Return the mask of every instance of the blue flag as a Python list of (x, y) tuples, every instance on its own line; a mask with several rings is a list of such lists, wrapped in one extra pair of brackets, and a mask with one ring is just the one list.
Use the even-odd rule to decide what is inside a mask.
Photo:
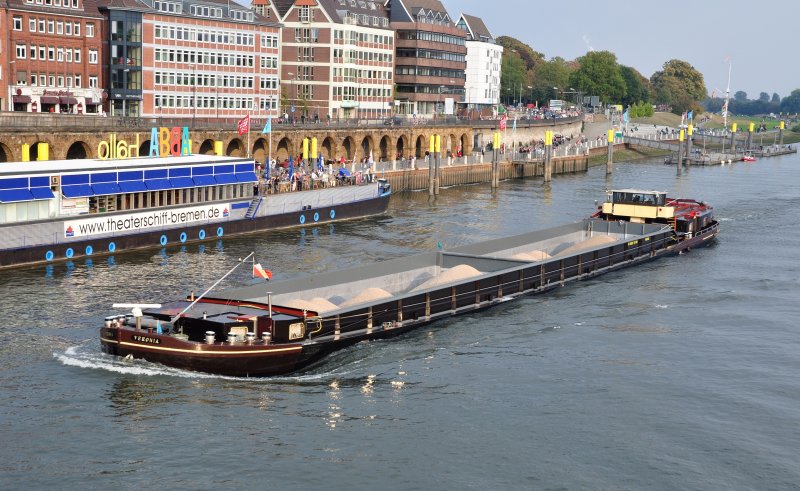
[(162, 327), (160, 323), (160, 320), (157, 320), (157, 334), (163, 334)]
[(288, 176), (291, 181), (291, 179), (294, 173), (293, 164), (293, 158), (290, 154), (289, 159), (289, 171)]
[(517, 119), (515, 116), (515, 119), (513, 121), (512, 129), (515, 130), (517, 129)]
[(262, 134), (267, 134), (271, 133), (271, 125), (272, 117), (270, 116), (267, 121), (263, 130), (262, 129)]
[(623, 114), (623, 122), (626, 123), (629, 121), (629, 114), (627, 109)]
[(689, 122), (693, 120), (693, 111), (688, 111), (687, 117)]
[(319, 154), (318, 159), (318, 169), (321, 173), (323, 170), (323, 158), (321, 154)]

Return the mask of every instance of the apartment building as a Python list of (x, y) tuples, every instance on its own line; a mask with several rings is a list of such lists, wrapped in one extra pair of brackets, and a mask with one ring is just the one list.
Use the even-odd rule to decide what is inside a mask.
[(395, 31), (396, 43), (395, 81), (396, 85), (395, 104), (398, 113), (422, 115), (453, 114), (458, 104), (464, 104), (466, 57), (467, 52), (465, 31), (456, 27), (440, 0), (387, 0), (385, 4), (389, 11), (391, 25)]
[(466, 43), (467, 53), (466, 57), (465, 110), (472, 116), (478, 115), (491, 116), (499, 103), (501, 70), (503, 47), (497, 44), (482, 19), (463, 13), (456, 25), (467, 34)]
[(104, 68), (108, 76), (108, 108), (112, 115), (204, 118), (211, 119), (240, 117), (246, 114), (266, 116), (277, 115), (279, 106), (280, 24), (275, 21), (276, 14), (266, 2), (260, 6), (261, 14), (238, 3), (218, 0), (103, 0), (100, 10), (108, 21)]
[(102, 112), (102, 68), (101, 61), (103, 19), (94, 0), (8, 0), (2, 17), (5, 28), (0, 43), (4, 62), (2, 71), (4, 110), (22, 112), (69, 113), (75, 114)]
[(394, 33), (390, 26), (388, 14), (382, 3), (370, 0), (278, 0), (274, 2), (283, 25), (282, 66), (281, 80), (283, 93), (284, 111), (294, 120), (315, 120), (362, 118), (379, 118), (391, 115), (393, 108)]

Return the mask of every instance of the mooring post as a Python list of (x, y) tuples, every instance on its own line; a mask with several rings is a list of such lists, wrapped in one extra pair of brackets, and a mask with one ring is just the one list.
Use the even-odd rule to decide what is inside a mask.
[(784, 121), (780, 121), (779, 126), (779, 145), (783, 146), (784, 142), (784, 137), (785, 123)]
[(691, 164), (691, 156), (693, 143), (692, 139), (693, 131), (693, 125), (690, 123), (687, 128), (686, 151), (686, 166), (688, 170)]
[(437, 195), (439, 194), (440, 180), (441, 153), (441, 135), (436, 134), (435, 137), (435, 160), (434, 183), (434, 194)]
[(435, 139), (435, 135), (431, 135), (429, 138), (428, 166), (429, 168), (429, 195), (433, 196), (435, 192), (434, 189), (434, 159)]
[(733, 123), (731, 127), (731, 149), (733, 154), (735, 155), (736, 153), (736, 135), (738, 127), (738, 123)]
[(682, 153), (684, 138), (684, 131), (682, 128), (679, 132), (679, 141), (677, 155), (677, 175), (681, 175), (682, 171), (683, 159), (683, 153)]
[(545, 130), (545, 139), (544, 172), (544, 182), (550, 182), (552, 177), (552, 148), (553, 132), (549, 130)]
[(607, 164), (606, 171), (607, 176), (612, 173), (613, 161), (613, 148), (614, 144), (615, 132), (613, 128), (608, 130), (607, 138), (608, 142)]
[(491, 187), (496, 189), (499, 185), (499, 176), (498, 178), (499, 170), (499, 155), (501, 140), (501, 135), (498, 131), (493, 134), (493, 145), (491, 179)]
[(753, 134), (755, 125), (753, 122), (750, 122), (748, 130), (748, 132), (745, 150), (747, 151), (751, 149), (752, 147)]

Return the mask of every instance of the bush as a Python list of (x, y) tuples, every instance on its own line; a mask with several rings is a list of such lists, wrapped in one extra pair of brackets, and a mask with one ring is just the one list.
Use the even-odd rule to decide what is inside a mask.
[(799, 123), (795, 125), (791, 128), (791, 131), (798, 133), (800, 133), (800, 123)]

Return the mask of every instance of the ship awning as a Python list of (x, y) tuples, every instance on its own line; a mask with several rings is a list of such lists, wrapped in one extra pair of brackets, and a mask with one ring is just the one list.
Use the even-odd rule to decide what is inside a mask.
[(26, 95), (14, 95), (13, 98), (13, 103), (15, 103), (26, 104), (31, 102), (31, 97)]
[(87, 184), (79, 184), (75, 185), (62, 185), (61, 191), (64, 196), (68, 198), (76, 198), (87, 197), (95, 195), (94, 191), (93, 191), (91, 186)]
[(243, 173), (236, 173), (235, 176), (238, 182), (242, 183), (253, 182), (257, 182), (258, 178), (254, 172), (245, 172)]
[(59, 104), (60, 100), (59, 97), (55, 96), (41, 96), (40, 99), (41, 104)]
[(144, 192), (148, 190), (146, 185), (145, 185), (144, 181), (120, 181), (119, 186), (122, 192), (129, 193)]
[(35, 200), (54, 199), (55, 197), (52, 191), (49, 187), (34, 187), (30, 189), (32, 195)]
[(91, 186), (93, 190), (95, 195), (106, 195), (119, 194), (122, 192), (120, 186), (115, 182), (104, 182), (100, 183), (93, 183)]
[(67, 96), (63, 96), (59, 97), (60, 104), (68, 104), (73, 105), (78, 103), (77, 99), (73, 97)]
[(169, 179), (172, 188), (174, 189), (191, 188), (195, 187), (195, 183), (191, 178), (187, 177), (174, 177)]
[(226, 174), (220, 174), (213, 176), (218, 184), (234, 184), (238, 182), (238, 181), (235, 175), (231, 173)]
[(213, 186), (217, 185), (217, 182), (212, 175), (196, 175), (191, 178), (196, 186)]
[(149, 179), (144, 181), (146, 186), (148, 190), (153, 191), (157, 191), (162, 190), (171, 189), (171, 185), (169, 179)]
[(0, 192), (0, 202), (5, 203), (11, 203), (28, 201), (32, 201), (34, 198), (32, 194), (29, 189), (2, 189)]

